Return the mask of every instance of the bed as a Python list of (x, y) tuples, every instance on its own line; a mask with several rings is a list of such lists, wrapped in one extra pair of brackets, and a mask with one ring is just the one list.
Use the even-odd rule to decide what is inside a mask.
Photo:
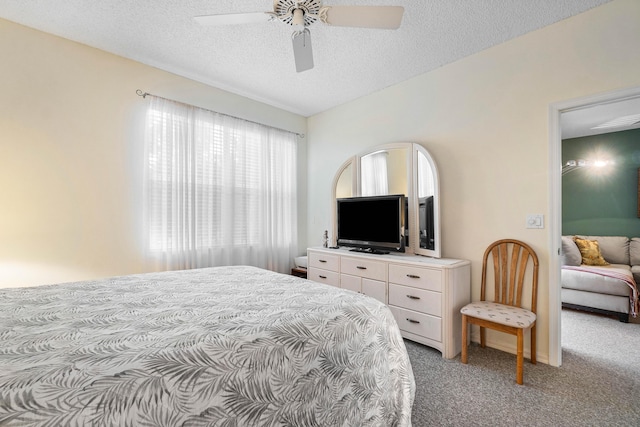
[(301, 279), (247, 266), (235, 266), (133, 275), (92, 281), (14, 289), (0, 289), (0, 426), (42, 425), (193, 426), (410, 426), (415, 385), (409, 358), (393, 316), (385, 305), (362, 295)]

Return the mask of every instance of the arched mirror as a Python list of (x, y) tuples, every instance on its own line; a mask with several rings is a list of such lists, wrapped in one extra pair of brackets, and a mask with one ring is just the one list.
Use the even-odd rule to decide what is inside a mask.
[(439, 185), (437, 169), (433, 160), (424, 147), (414, 143), (394, 143), (379, 146), (348, 159), (339, 169), (335, 176), (333, 186), (333, 245), (337, 234), (336, 217), (336, 199), (357, 196), (371, 196), (395, 194), (403, 194), (407, 197), (406, 252), (439, 258), (441, 254), (441, 245), (439, 215)]
[(366, 154), (360, 157), (360, 172), (359, 176), (360, 186), (360, 196), (373, 196), (393, 194), (409, 194), (407, 169), (411, 165), (407, 162), (410, 151), (405, 147), (398, 148), (387, 148)]
[(353, 197), (357, 192), (357, 180), (355, 177), (356, 171), (355, 158), (351, 158), (343, 164), (336, 175), (334, 182), (333, 199), (340, 198)]
[(423, 147), (417, 146), (415, 153), (414, 159), (416, 163), (415, 172), (416, 186), (415, 198), (417, 206), (417, 214), (416, 218), (419, 238), (419, 242), (416, 242), (417, 246), (416, 253), (422, 253), (436, 257), (440, 257), (440, 237), (439, 214), (438, 173), (432, 158)]

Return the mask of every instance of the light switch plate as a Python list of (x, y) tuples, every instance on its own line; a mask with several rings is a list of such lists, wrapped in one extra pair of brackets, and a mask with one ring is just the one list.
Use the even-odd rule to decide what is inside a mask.
[(528, 214), (526, 220), (526, 228), (533, 229), (543, 229), (544, 227), (544, 215), (542, 214)]

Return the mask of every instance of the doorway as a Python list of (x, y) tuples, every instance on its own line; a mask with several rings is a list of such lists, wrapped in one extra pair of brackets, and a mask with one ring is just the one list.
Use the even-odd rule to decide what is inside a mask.
[(640, 87), (636, 87), (551, 104), (549, 112), (550, 134), (549, 138), (550, 192), (550, 217), (549, 238), (550, 244), (549, 253), (554, 255), (550, 257), (549, 271), (549, 364), (553, 366), (561, 366), (562, 362), (560, 276), (561, 256), (562, 214), (562, 138), (563, 120), (577, 112), (591, 112), (603, 111), (608, 107), (619, 107), (631, 100), (640, 100)]

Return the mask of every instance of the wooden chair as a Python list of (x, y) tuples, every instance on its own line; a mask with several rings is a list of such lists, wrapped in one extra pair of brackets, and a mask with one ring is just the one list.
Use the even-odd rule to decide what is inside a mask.
[[(517, 336), (517, 353), (516, 380), (517, 384), (523, 384), (523, 355), (524, 331), (531, 329), (531, 363), (536, 365), (536, 322), (537, 288), (539, 264), (537, 256), (530, 246), (520, 241), (511, 239), (503, 239), (492, 243), (486, 250), (483, 257), (481, 289), (481, 301), (470, 303), (461, 309), (462, 317), (462, 343), (461, 362), (467, 364), (467, 356), (468, 324), (474, 324), (480, 326), (480, 341), (481, 347), (485, 347), (486, 334), (485, 327)], [(529, 282), (531, 287), (530, 309), (523, 308), (524, 294), (523, 290)], [(487, 295), (487, 280), (493, 271), (494, 284), (492, 300)], [(493, 270), (489, 269), (488, 264), (492, 264)]]

